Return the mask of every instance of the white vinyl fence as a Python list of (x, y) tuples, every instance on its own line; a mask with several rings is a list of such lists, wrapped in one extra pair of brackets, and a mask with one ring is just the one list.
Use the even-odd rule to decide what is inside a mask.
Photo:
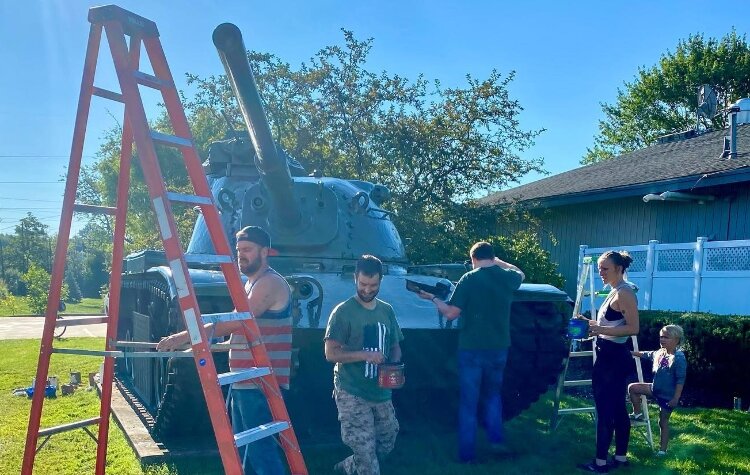
[[(700, 236), (695, 243), (683, 243), (661, 244), (657, 241), (650, 241), (648, 245), (625, 246), (601, 248), (590, 248), (584, 244), (580, 246), (578, 267), (579, 280), (584, 256), (591, 256), (595, 259), (608, 250), (626, 250), (633, 259), (627, 274), (627, 279), (639, 287), (637, 294), (640, 309), (704, 312), (727, 314), (750, 315), (750, 240), (720, 241), (710, 241)], [(596, 290), (602, 290), (602, 284), (594, 263), (594, 281)], [(590, 306), (588, 299), (584, 299), (582, 310), (588, 310)]]

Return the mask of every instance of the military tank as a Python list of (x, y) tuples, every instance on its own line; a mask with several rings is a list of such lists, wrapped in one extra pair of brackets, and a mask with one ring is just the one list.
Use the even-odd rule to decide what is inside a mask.
[[(409, 266), (405, 247), (385, 205), (390, 191), (382, 185), (309, 173), (274, 142), (238, 27), (224, 23), (215, 29), (213, 39), (249, 131), (210, 145), (204, 169), (231, 246), (236, 232), (246, 225), (259, 225), (269, 231), (278, 256), (270, 258), (271, 265), (286, 277), (292, 289), (294, 314), (293, 369), (287, 404), (298, 435), (304, 442), (305, 436), (324, 427), (337, 428), (335, 405), (331, 399), (332, 365), (324, 360), (323, 333), (332, 307), (354, 294), (353, 270), (357, 258), (366, 253), (378, 256), (386, 266), (379, 297), (393, 305), (404, 334), (403, 357), (407, 370), (407, 385), (393, 394), (401, 419), (449, 421), (455, 416), (458, 390), (456, 372), (457, 328), (437, 313), (433, 304), (420, 299), (405, 289), (406, 278), (445, 289), (445, 298), (466, 268), (462, 264)], [(503, 418), (512, 419), (539, 398), (555, 382), (567, 351), (565, 332), (571, 309), (567, 295), (550, 285), (523, 284), (516, 293), (512, 311), (512, 345), (505, 375)], [(124, 358), (118, 361), (118, 378), (127, 393), (132, 396), (155, 436), (164, 441), (187, 434), (203, 438), (211, 428), (192, 359), (153, 360)], [(118, 339), (153, 342), (184, 328), (173, 280), (162, 251), (141, 251), (125, 258)], [(189, 269), (202, 314), (233, 310), (222, 273), (210, 267), (196, 267)], [(203, 217), (198, 215), (187, 251), (191, 254), (214, 254)], [(226, 353), (213, 354), (218, 368), (226, 367)]]

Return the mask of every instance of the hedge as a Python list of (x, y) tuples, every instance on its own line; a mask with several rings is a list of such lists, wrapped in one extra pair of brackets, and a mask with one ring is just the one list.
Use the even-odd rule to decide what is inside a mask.
[[(734, 397), (742, 397), (744, 407), (750, 402), (750, 378), (747, 373), (750, 366), (750, 316), (729, 316), (700, 313), (691, 313), (660, 311), (640, 311), (639, 349), (644, 350), (654, 350), (659, 348), (659, 331), (665, 324), (678, 324), (685, 330), (685, 339), (682, 346), (688, 362), (688, 372), (682, 400), (682, 404), (707, 407), (732, 407)], [(650, 381), (652, 371), (644, 366), (644, 376)]]

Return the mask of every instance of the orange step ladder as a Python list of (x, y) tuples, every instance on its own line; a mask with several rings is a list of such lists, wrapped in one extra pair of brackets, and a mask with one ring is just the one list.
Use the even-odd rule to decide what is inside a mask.
[[(175, 353), (146, 351), (126, 353), (117, 349), (117, 328), (132, 147), (135, 142), (161, 237), (178, 294), (178, 300), (191, 341), (192, 351), (225, 472), (234, 475), (243, 474), (243, 465), (238, 448), (265, 437), (278, 435), (292, 474), (308, 474), (304, 461), (264, 345), (254, 338), (261, 333), (250, 313), (243, 285), (197, 153), (185, 114), (162, 48), (155, 23), (115, 5), (90, 8), (88, 18), (91, 24), (56, 249), (21, 473), (29, 475), (33, 472), (35, 455), (51, 435), (82, 427), (97, 441), (95, 474), (105, 474), (110, 411), (115, 358), (124, 356), (157, 357), (184, 356), (184, 352)], [(105, 351), (72, 349), (53, 347), (53, 342), (73, 212), (112, 214), (115, 220), (111, 277), (109, 315), (60, 320), (65, 326), (107, 322)], [(114, 208), (75, 203), (87, 123), (92, 95), (123, 103), (125, 109), (116, 203)], [(54, 352), (104, 357), (100, 411), (97, 417), (39, 430), (51, 356)], [(257, 342), (249, 347), (257, 367), (218, 375), (211, 356), (210, 341), (203, 324), (230, 320), (244, 320), (243, 331), (248, 342)], [(255, 380), (267, 399), (273, 421), (237, 434), (233, 433), (221, 387), (243, 380)], [(201, 315), (188, 269), (187, 262), (210, 263), (220, 265), (235, 307), (235, 312)], [(172, 201), (200, 207), (217, 255), (186, 255), (182, 250), (171, 208)], [(176, 148), (181, 152), (195, 195), (169, 192), (166, 188), (155, 150), (155, 143)], [(140, 92), (139, 85), (160, 91), (175, 135), (167, 135), (150, 130)], [(106, 35), (122, 93), (106, 90), (93, 86), (102, 32)], [(139, 72), (141, 43), (146, 50), (154, 75)], [(87, 426), (98, 425), (96, 438)], [(39, 437), (45, 438), (39, 446)]]

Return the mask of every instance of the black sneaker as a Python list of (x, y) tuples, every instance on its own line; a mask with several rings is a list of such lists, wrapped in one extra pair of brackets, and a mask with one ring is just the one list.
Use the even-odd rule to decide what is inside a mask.
[(577, 468), (583, 471), (595, 473), (609, 473), (609, 466), (605, 464), (606, 465), (597, 465), (595, 459), (590, 462), (585, 464), (577, 464)]
[(612, 457), (609, 463), (608, 464), (610, 468), (614, 469), (624, 467), (628, 467), (631, 465), (630, 464), (628, 460), (624, 461), (620, 461)]

